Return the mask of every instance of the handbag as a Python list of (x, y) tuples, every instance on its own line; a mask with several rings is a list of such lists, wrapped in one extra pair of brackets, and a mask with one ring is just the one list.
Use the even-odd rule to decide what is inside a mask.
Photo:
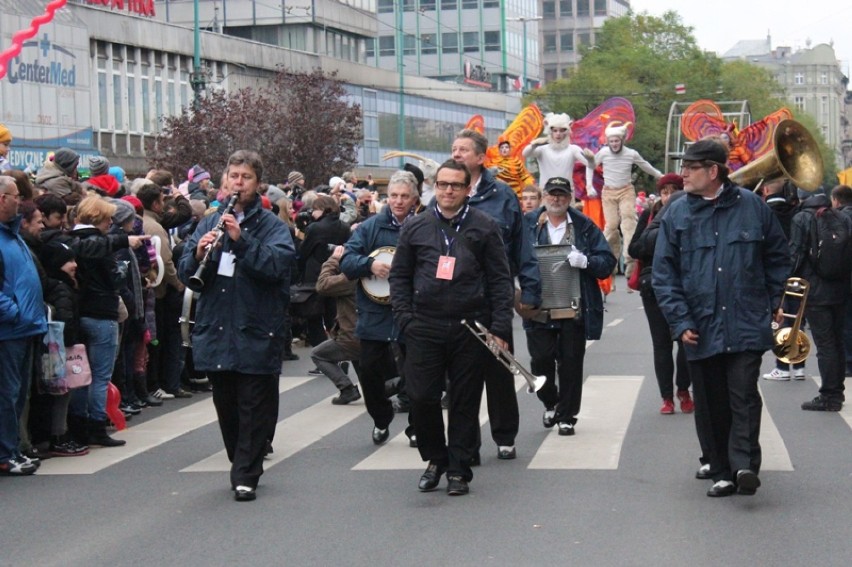
[(41, 354), (41, 371), (39, 384), (43, 392), (55, 395), (62, 395), (68, 391), (64, 381), (66, 370), (65, 364), (66, 354), (64, 343), (64, 332), (65, 322), (52, 320), (53, 307), (48, 306), (47, 313), (47, 331), (43, 338), (43, 348)]
[(628, 288), (633, 290), (640, 291), (640, 282), (642, 267), (642, 262), (639, 260), (634, 260), (634, 264), (633, 271), (630, 277), (627, 282)]
[(316, 290), (315, 284), (293, 284), (290, 288), (290, 312), (292, 316), (297, 317), (306, 318), (321, 315), (324, 311), (324, 307)]
[(92, 375), (86, 348), (84, 344), (76, 344), (71, 347), (66, 347), (65, 370), (65, 377), (64, 381), (67, 389), (74, 389), (87, 386), (92, 382)]

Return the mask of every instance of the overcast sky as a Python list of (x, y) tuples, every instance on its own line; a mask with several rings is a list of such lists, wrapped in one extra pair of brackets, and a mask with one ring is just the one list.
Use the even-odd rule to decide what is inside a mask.
[(772, 47), (789, 46), (796, 48), (806, 47), (808, 39), (812, 45), (832, 42), (843, 72), (848, 78), (852, 61), (852, 3), (848, 0), (809, 0), (796, 2), (780, 0), (716, 0), (712, 2), (691, 0), (676, 2), (669, 0), (629, 0), (633, 11), (639, 13), (647, 11), (652, 15), (661, 16), (666, 10), (673, 10), (679, 13), (684, 24), (694, 28), (694, 34), (700, 47), (722, 54), (742, 39), (762, 39), (769, 33)]

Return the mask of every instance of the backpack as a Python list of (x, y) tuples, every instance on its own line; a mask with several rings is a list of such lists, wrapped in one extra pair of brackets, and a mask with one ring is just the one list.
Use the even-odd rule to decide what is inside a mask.
[(811, 236), (810, 248), (808, 252), (808, 259), (816, 274), (820, 277), (827, 280), (844, 280), (852, 271), (852, 226), (848, 218), (842, 213), (829, 207), (819, 208), (812, 216), (810, 232)]

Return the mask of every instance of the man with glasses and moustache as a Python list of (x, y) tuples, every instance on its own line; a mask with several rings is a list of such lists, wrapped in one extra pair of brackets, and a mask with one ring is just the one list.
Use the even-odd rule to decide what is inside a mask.
[[(395, 320), (406, 342), (405, 372), (418, 448), (423, 460), (429, 463), (418, 484), (420, 491), (433, 491), (446, 471), (448, 481), (447, 492), (451, 495), (467, 495), (472, 477), (471, 460), (477, 444), (479, 429), (478, 413), (483, 389), (482, 366), (493, 356), (463, 324), (461, 320), (478, 321), (490, 329), (492, 342), (505, 349), (512, 326), (513, 284), (499, 228), (495, 220), (467, 203), (472, 177), (464, 164), (449, 159), (438, 168), (435, 185), (436, 193), (435, 203), (422, 213), (406, 222), (401, 231), (389, 278), (391, 301)], [(449, 426), (446, 440), (440, 401), (446, 377), (449, 381)]]
[(713, 497), (723, 497), (736, 493), (753, 496), (760, 484), (761, 451), (759, 441), (762, 401), (757, 385), (763, 353), (774, 346), (770, 320), (782, 321), (781, 300), (785, 283), (790, 271), (790, 256), (782, 229), (776, 217), (759, 196), (734, 184), (728, 178), (726, 149), (715, 140), (701, 140), (688, 147), (683, 159), (684, 198), (671, 201), (662, 216), (653, 262), (652, 282), (659, 305), (675, 338), (680, 338), (686, 350), (695, 401), (696, 426), (702, 447), (709, 447), (709, 475), (715, 482), (706, 495)]

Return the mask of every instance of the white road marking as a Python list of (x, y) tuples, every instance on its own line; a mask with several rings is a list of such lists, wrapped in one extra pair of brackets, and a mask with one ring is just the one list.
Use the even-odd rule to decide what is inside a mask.
[(617, 326), (618, 325), (624, 321), (624, 319), (622, 318), (617, 318), (612, 321), (605, 326), (609, 328)]
[(793, 471), (794, 469), (788, 451), (781, 435), (764, 402), (762, 412), (760, 442), (762, 458), (761, 470), (784, 471)]
[(576, 436), (560, 437), (556, 426), (542, 444), (529, 465), (529, 469), (617, 469), (624, 438), (628, 429), (644, 376), (589, 376), (584, 383), (582, 407), (578, 419)]
[[(131, 426), (124, 430), (113, 434), (114, 438), (127, 440), (127, 444), (121, 447), (109, 448), (93, 448), (89, 454), (82, 457), (54, 458), (43, 462), (38, 472), (39, 475), (73, 475), (92, 474), (216, 421), (217, 418), (211, 395), (178, 411), (173, 411), (135, 426)], [(314, 379), (314, 377), (285, 377), (279, 381), (279, 392), (283, 393)]]

